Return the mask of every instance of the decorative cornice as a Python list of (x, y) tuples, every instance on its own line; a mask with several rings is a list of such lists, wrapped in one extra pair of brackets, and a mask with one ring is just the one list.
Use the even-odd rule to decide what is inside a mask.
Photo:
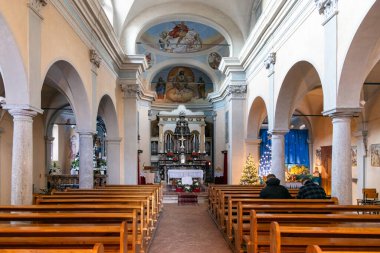
[(324, 24), (328, 22), (332, 17), (338, 13), (338, 0), (314, 0), (318, 10), (319, 14), (324, 15), (325, 19), (323, 23)]
[(272, 69), (276, 62), (276, 52), (271, 52), (265, 60), (264, 63), (265, 68), (268, 69)]
[(89, 51), (90, 61), (95, 67), (99, 68), (100, 66), (100, 64), (102, 60), (101, 58), (96, 51), (97, 50), (91, 49)]
[(42, 7), (46, 6), (47, 4), (47, 0), (29, 0), (29, 3), (27, 5), (30, 9), (34, 11), (41, 19), (43, 19), (39, 12), (41, 11)]
[(272, 139), (274, 135), (284, 135), (288, 133), (290, 131), (287, 129), (274, 129), (267, 131), (271, 134), (272, 138), (271, 136)]

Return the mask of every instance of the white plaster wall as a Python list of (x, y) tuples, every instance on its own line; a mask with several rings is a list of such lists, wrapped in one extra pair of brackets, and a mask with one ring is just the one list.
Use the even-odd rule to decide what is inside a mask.
[(226, 111), (224, 107), (219, 107), (214, 109), (217, 115), (216, 118), (215, 123), (214, 142), (214, 150), (215, 148), (214, 155), (215, 153), (214, 160), (214, 170), (218, 168), (219, 166), (223, 171), (224, 163), (223, 165), (224, 159), (224, 155), (220, 152), (227, 149), (227, 147), (225, 141), (225, 113)]
[(150, 166), (150, 160), (151, 156), (150, 143), (151, 126), (148, 114), (150, 107), (149, 103), (144, 101), (140, 101), (138, 109), (139, 113), (139, 133), (140, 137), (139, 144), (139, 149), (143, 151), (144, 152), (140, 154), (140, 173), (143, 169), (143, 166)]
[(46, 178), (47, 170), (45, 169), (46, 165), (46, 159), (45, 154), (46, 154), (45, 150), (46, 148), (44, 136), (44, 124), (42, 115), (37, 115), (33, 120), (33, 192), (40, 193), (40, 189), (46, 188)]
[(6, 112), (0, 122), (0, 128), (2, 129), (2, 133), (0, 135), (0, 205), (11, 205), (11, 183), (12, 163), (11, 165), (12, 157), (13, 130), (13, 119), (11, 115)]

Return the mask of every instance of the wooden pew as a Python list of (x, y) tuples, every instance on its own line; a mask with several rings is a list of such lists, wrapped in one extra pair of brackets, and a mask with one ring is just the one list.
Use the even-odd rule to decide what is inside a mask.
[(246, 204), (243, 202), (238, 202), (237, 216), (232, 217), (229, 222), (233, 228), (234, 233), (229, 230), (227, 234), (230, 241), (234, 240), (235, 244), (235, 248), (240, 250), (240, 246), (243, 241), (248, 244), (253, 240), (248, 235), (256, 228), (252, 228), (255, 215), (251, 215), (253, 210), (255, 214), (267, 213), (276, 214), (301, 214), (299, 213), (308, 214), (331, 214), (335, 213), (344, 214), (355, 214), (357, 215), (361, 212), (380, 213), (380, 206), (374, 206), (340, 205), (307, 204), (295, 205), (284, 204), (280, 205), (268, 205)]
[(226, 232), (229, 237), (231, 237), (232, 229), (232, 224), (233, 220), (236, 220), (237, 216), (237, 211), (238, 203), (241, 202), (245, 204), (264, 205), (271, 205), (275, 204), (277, 205), (281, 204), (288, 205), (296, 205), (300, 204), (315, 205), (328, 204), (332, 205), (333, 204), (337, 204), (337, 198), (327, 199), (271, 199), (249, 198), (234, 198), (234, 196), (230, 196), (228, 200), (227, 211), (224, 207), (224, 211), (220, 210), (220, 218), (218, 222), (219, 226), (221, 230)]
[(348, 214), (281, 214), (257, 213), (253, 210), (251, 214), (251, 221), (250, 225), (251, 231), (249, 236), (245, 236), (244, 240), (248, 246), (248, 252), (258, 252), (269, 249), (270, 240), (269, 239), (270, 224), (275, 221), (282, 225), (309, 227), (318, 226), (326, 227), (331, 226), (367, 226), (365, 227), (371, 226), (380, 227), (380, 215), (370, 215)]
[(341, 250), (354, 249), (365, 251), (380, 251), (380, 227), (360, 227), (348, 226), (344, 227), (334, 226), (312, 226), (308, 227), (302, 226), (291, 226), (281, 225), (277, 222), (272, 222), (270, 226), (270, 253), (299, 252), (305, 252), (307, 246), (317, 244), (324, 249), (328, 250), (332, 249), (337, 250), (337, 249)]
[(50, 248), (55, 247), (64, 249), (65, 248), (80, 247), (87, 248), (97, 243), (103, 243), (106, 252), (117, 253), (122, 253), (133, 252), (132, 249), (128, 249), (127, 222), (125, 221), (119, 224), (95, 225), (94, 224), (86, 225), (80, 225), (76, 224), (72, 225), (42, 224), (44, 225), (25, 224), (21, 225), (17, 224), (0, 224), (0, 248), (20, 247), (24, 248), (28, 247), (29, 248), (35, 247), (40, 248)]
[(89, 249), (81, 248), (69, 248), (61, 249), (57, 247), (53, 246), (52, 248), (43, 248), (45, 249), (38, 248), (40, 249), (34, 248), (28, 248), (20, 249), (22, 248), (4, 249), (0, 249), (0, 253), (104, 253), (104, 248), (103, 244), (99, 243), (96, 243), (93, 248), (87, 248)]
[[(141, 248), (145, 249), (151, 238), (151, 235), (154, 228), (152, 218), (150, 215), (149, 205), (147, 208), (147, 199), (129, 199), (121, 198), (93, 199), (89, 198), (59, 199), (41, 198), (37, 198), (37, 206), (44, 205), (42, 206), (52, 205), (61, 210), (64, 208), (67, 210), (72, 206), (76, 207), (77, 211), (84, 210), (88, 211), (89, 209), (82, 206), (94, 206), (94, 211), (98, 209), (95, 208), (100, 205), (102, 210), (104, 210), (104, 205), (109, 206), (110, 210), (115, 205), (122, 205), (125, 211), (133, 209), (137, 210), (138, 217), (137, 222), (139, 227), (137, 237), (137, 244), (139, 244)], [(0, 207), (0, 210), (5, 210)], [(47, 206), (43, 208), (48, 209)], [(19, 209), (22, 209), (20, 206)]]
[(124, 231), (129, 234), (128, 239), (128, 244), (131, 245), (132, 252), (136, 252), (137, 232), (137, 223), (136, 210), (133, 210), (129, 212), (115, 213), (94, 213), (96, 212), (88, 213), (81, 212), (79, 213), (74, 213), (54, 212), (46, 213), (48, 212), (36, 213), (15, 212), (7, 213), (0, 213), (0, 221), (4, 224), (15, 222), (33, 222), (30, 224), (53, 224), (57, 225), (68, 224), (72, 225), (75, 224), (84, 224), (88, 225), (105, 224), (110, 225), (115, 224), (119, 224), (125, 221), (128, 225), (129, 231)]
[(326, 251), (322, 250), (319, 246), (315, 245), (311, 245), (307, 247), (306, 252), (307, 253), (380, 253), (380, 251), (364, 251), (360, 250), (360, 251), (353, 249), (347, 249), (343, 251), (337, 250), (339, 251)]

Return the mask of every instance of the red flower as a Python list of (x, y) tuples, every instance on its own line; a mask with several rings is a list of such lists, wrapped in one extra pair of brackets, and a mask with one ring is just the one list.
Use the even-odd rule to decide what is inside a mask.
[(167, 152), (167, 156), (169, 157), (173, 157), (174, 155), (174, 153), (172, 152)]
[(173, 161), (178, 161), (178, 159), (179, 158), (175, 157), (174, 156)]
[(192, 154), (190, 154), (194, 157), (196, 157), (200, 154), (197, 152), (192, 152)]

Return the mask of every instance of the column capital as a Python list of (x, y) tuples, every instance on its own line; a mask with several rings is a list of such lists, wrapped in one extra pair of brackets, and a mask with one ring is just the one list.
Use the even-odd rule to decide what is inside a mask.
[(90, 61), (93, 65), (94, 69), (95, 70), (100, 67), (101, 62), (102, 60), (101, 58), (95, 49), (90, 49), (89, 51), (89, 55)]
[(123, 138), (106, 138), (106, 139), (105, 141), (110, 144), (117, 144), (121, 143), (122, 139)]
[(321, 113), (325, 116), (328, 116), (334, 119), (335, 118), (350, 118), (356, 116), (360, 113), (362, 109), (360, 108), (335, 108), (330, 110), (324, 111)]
[(243, 82), (236, 82), (232, 83), (226, 87), (227, 94), (232, 96), (232, 98), (244, 98), (246, 97), (247, 89), (247, 85), (245, 81), (241, 81)]
[(87, 130), (79, 130), (76, 132), (80, 135), (78, 136), (81, 137), (91, 136), (91, 138), (94, 136), (95, 132)]
[(50, 136), (44, 136), (45, 141), (50, 142), (52, 142), (56, 139), (54, 137)]
[(264, 64), (265, 68), (271, 70), (269, 69), (273, 68), (276, 62), (276, 52), (271, 52), (264, 61)]
[(141, 91), (140, 86), (137, 81), (136, 79), (120, 79), (119, 78), (118, 83), (123, 93), (123, 98), (138, 98), (139, 94)]
[(16, 108), (12, 108), (14, 109), (9, 109), (8, 112), (12, 115), (14, 119), (28, 119), (30, 120), (38, 114), (36, 111), (32, 110)]
[(275, 135), (283, 135), (283, 136), (289, 132), (289, 130), (287, 129), (271, 129), (273, 130), (269, 130), (268, 133), (269, 133), (273, 136), (272, 137)]
[(28, 7), (32, 10), (42, 19), (43, 19), (41, 15), (40, 14), (41, 9), (45, 6), (46, 6), (48, 2), (46, 1), (48, 0), (29, 0), (29, 2), (27, 4)]
[(338, 0), (314, 0), (315, 3), (318, 11), (320, 15), (324, 15), (325, 18), (323, 22), (323, 25), (327, 23), (331, 18), (337, 14), (338, 14)]

